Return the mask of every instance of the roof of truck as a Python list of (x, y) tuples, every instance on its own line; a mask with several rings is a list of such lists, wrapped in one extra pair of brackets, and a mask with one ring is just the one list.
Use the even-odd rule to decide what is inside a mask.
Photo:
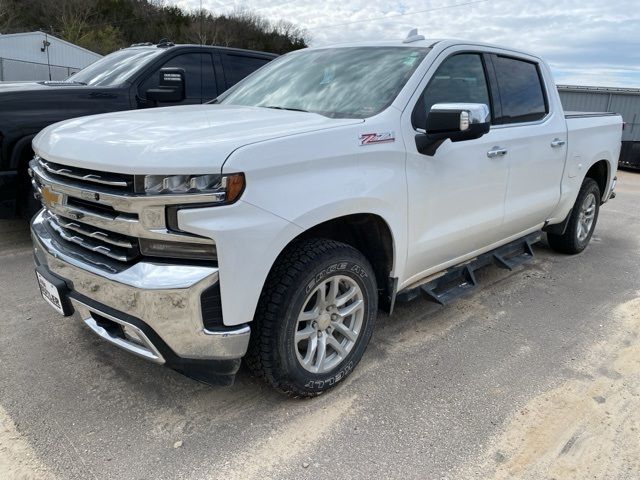
[(385, 46), (406, 47), (414, 47), (432, 48), (438, 45), (442, 48), (463, 44), (489, 48), (494, 48), (512, 52), (518, 54), (539, 58), (539, 56), (529, 52), (510, 47), (483, 42), (459, 39), (423, 39), (411, 41), (405, 41), (406, 39), (398, 38), (400, 39), (390, 40), (366, 41), (342, 43), (313, 47), (309, 47), (313, 49), (333, 48), (356, 47), (381, 47)]

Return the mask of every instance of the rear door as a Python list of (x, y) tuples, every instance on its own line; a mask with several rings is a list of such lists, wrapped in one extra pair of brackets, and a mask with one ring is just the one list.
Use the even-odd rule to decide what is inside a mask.
[(508, 163), (509, 177), (505, 199), (505, 217), (502, 229), (504, 238), (515, 236), (542, 225), (552, 212), (560, 198), (560, 187), (565, 161), (567, 136), (566, 125), (563, 112), (550, 102), (555, 98), (548, 90), (547, 86), (555, 87), (544, 65), (537, 58), (492, 54), (489, 58), (489, 68), (493, 89), (498, 91), (495, 124), (491, 127), (496, 134), (496, 145), (507, 150), (506, 159)]

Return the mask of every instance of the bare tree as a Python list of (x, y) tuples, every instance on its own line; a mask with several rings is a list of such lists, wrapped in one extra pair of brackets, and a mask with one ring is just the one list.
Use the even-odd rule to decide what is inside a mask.
[(90, 22), (96, 13), (96, 0), (58, 0), (57, 7), (53, 10), (58, 13), (55, 17), (56, 23), (61, 32), (62, 36), (67, 40), (73, 43), (79, 43), (82, 38), (91, 30), (92, 26)]
[(7, 0), (0, 0), (0, 33), (5, 33), (10, 26), (12, 22), (15, 18), (15, 14), (12, 15), (9, 3)]
[(24, 31), (43, 30), (100, 53), (106, 53), (138, 42), (157, 41), (161, 38), (167, 38), (177, 43), (201, 43), (269, 51), (281, 53), (306, 46), (306, 33), (291, 23), (284, 21), (273, 23), (252, 11), (240, 9), (228, 14), (214, 14), (207, 10), (185, 11), (167, 0), (55, 0), (0, 0), (0, 34)]

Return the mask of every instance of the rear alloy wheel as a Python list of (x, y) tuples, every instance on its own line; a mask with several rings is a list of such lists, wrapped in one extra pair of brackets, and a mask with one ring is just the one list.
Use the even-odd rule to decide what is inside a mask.
[(249, 350), (244, 360), (252, 371), (283, 392), (296, 397), (315, 396), (331, 388), (348, 376), (360, 360), (371, 337), (377, 312), (377, 286), (372, 267), (364, 256), (351, 246), (331, 240), (312, 239), (297, 242), (283, 252), (272, 269), (261, 296), (253, 323)]
[(562, 253), (573, 254), (582, 252), (588, 244), (591, 238), (596, 225), (599, 212), (601, 193), (597, 183), (591, 178), (585, 178), (569, 218), (565, 232), (561, 235), (555, 234), (548, 234), (548, 241), (550, 246), (555, 250)]
[(594, 223), (596, 208), (596, 196), (591, 192), (585, 197), (579, 210), (579, 215), (577, 225), (577, 230), (576, 234), (578, 242), (584, 242), (591, 233)]

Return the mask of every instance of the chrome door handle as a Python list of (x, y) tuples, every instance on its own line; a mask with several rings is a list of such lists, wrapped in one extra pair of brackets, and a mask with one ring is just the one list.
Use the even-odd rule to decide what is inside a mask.
[(490, 158), (494, 158), (506, 155), (508, 151), (507, 149), (496, 146), (494, 146), (491, 150), (487, 152), (487, 157)]
[(558, 138), (555, 138), (551, 143), (551, 147), (554, 148), (556, 148), (564, 146), (566, 142), (565, 141)]

